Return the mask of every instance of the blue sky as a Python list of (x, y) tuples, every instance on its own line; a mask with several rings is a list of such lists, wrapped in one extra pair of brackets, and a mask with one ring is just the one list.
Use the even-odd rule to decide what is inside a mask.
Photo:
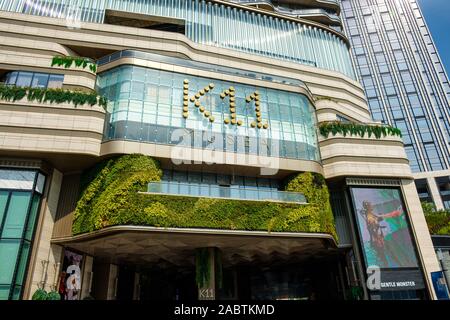
[(439, 52), (440, 56), (444, 63), (448, 74), (450, 74), (450, 0), (418, 0), (426, 21)]

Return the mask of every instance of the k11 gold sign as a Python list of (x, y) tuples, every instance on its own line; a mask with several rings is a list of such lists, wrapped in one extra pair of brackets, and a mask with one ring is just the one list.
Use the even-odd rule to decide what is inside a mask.
[[(193, 103), (196, 108), (211, 122), (215, 121), (214, 117), (201, 103), (200, 98), (214, 89), (215, 85), (212, 83), (200, 90), (193, 96), (189, 97), (189, 80), (185, 78), (183, 85), (183, 116), (186, 120), (189, 116), (189, 104)], [(228, 124), (241, 126), (244, 122), (237, 118), (236, 107), (235, 88), (232, 86), (220, 93), (220, 98), (223, 100), (228, 97), (230, 118), (225, 118), (223, 123)], [(252, 128), (256, 128), (261, 129), (261, 128), (268, 129), (269, 126), (267, 120), (263, 125), (261, 114), (260, 99), (260, 95), (258, 91), (256, 91), (245, 98), (246, 103), (250, 104), (253, 100), (256, 120), (250, 124)]]

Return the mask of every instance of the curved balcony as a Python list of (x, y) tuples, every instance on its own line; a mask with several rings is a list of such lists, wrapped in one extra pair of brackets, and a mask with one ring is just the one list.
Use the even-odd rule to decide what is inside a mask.
[(311, 20), (320, 23), (327, 25), (341, 25), (342, 23), (340, 18), (337, 14), (331, 13), (327, 10), (318, 8), (310, 9), (298, 9), (296, 10), (287, 8), (279, 7), (275, 7), (276, 12), (289, 16)]
[(408, 159), (403, 145), (400, 129), (382, 125), (378, 123), (357, 123), (336, 121), (334, 122), (324, 122), (319, 124), (320, 135), (319, 140), (320, 149), (325, 177), (328, 179), (340, 177), (348, 175), (370, 177), (402, 177), (408, 179), (412, 177)]
[[(271, 82), (277, 84), (281, 84), (295, 86), (304, 88), (310, 98), (312, 97), (306, 84), (302, 81), (297, 79), (259, 72), (251, 70), (238, 69), (224, 65), (220, 65), (174, 57), (141, 51), (135, 50), (122, 50), (100, 58), (97, 62), (100, 71), (109, 70), (108, 64), (118, 61), (117, 64), (121, 64), (120, 59), (137, 59), (168, 64), (188, 68), (190, 68), (223, 74), (235, 77), (242, 77), (257, 80)], [(316, 67), (316, 64), (312, 61), (303, 60), (302, 63)]]
[[(355, 76), (351, 61), (349, 49), (350, 45), (346, 36), (326, 25), (307, 20), (282, 15), (265, 10), (260, 10), (248, 5), (248, 10), (239, 10), (246, 6), (220, 0), (210, 1), (192, 0), (194, 1), (174, 0), (170, 1), (174, 5), (168, 6), (168, 1), (162, 0), (143, 1), (139, 0), (129, 1), (111, 0), (94, 2), (80, 1), (81, 22), (100, 23), (107, 23), (106, 12), (115, 11), (125, 12), (127, 16), (132, 17), (138, 16), (136, 27), (141, 28), (140, 18), (151, 19), (159, 21), (163, 18), (185, 22), (185, 35), (189, 40), (198, 44), (217, 47), (251, 54), (257, 56), (262, 56), (304, 64), (303, 61), (312, 61), (319, 68), (339, 72), (355, 80)], [(42, 7), (41, 10), (37, 10), (21, 1), (13, 0), (18, 5), (10, 6), (0, 5), (1, 10), (17, 12), (47, 17), (52, 15)], [(72, 2), (68, 0), (46, 0), (46, 8), (52, 7), (61, 19), (68, 18), (65, 11), (60, 8)], [(209, 17), (219, 17), (223, 18), (209, 21)], [(35, 33), (34, 29), (27, 28), (27, 32)], [(166, 46), (162, 45), (159, 50), (163, 50)], [(139, 1), (143, 5), (136, 6)], [(62, 37), (59, 32), (57, 38)], [(178, 39), (186, 40), (182, 36)], [(89, 14), (96, 11), (98, 14)]]
[(340, 14), (340, 4), (338, 0), (282, 0), (276, 1), (277, 5), (274, 4), (272, 0), (228, 0), (231, 2), (239, 3), (239, 4), (256, 6), (261, 9), (264, 9), (274, 11), (278, 11), (276, 7), (280, 4), (296, 5), (301, 6), (315, 8), (319, 8), (333, 10), (338, 14)]
[(273, 4), (271, 0), (230, 0), (230, 2), (232, 2), (244, 5), (250, 5), (255, 6), (258, 8), (271, 11), (274, 11), (275, 6)]
[[(340, 18), (338, 14), (339, 10), (334, 10), (330, 8), (324, 8), (323, 4), (320, 8), (315, 8), (303, 7), (303, 3), (300, 4), (296, 2), (300, 7), (297, 9), (286, 7), (278, 4), (274, 5), (271, 0), (229, 0), (233, 2), (245, 5), (249, 5), (257, 7), (257, 8), (275, 12), (284, 15), (295, 18), (301, 18), (306, 19), (326, 25), (331, 26), (340, 26), (342, 23)], [(287, 1), (286, 4), (291, 4), (291, 2)]]

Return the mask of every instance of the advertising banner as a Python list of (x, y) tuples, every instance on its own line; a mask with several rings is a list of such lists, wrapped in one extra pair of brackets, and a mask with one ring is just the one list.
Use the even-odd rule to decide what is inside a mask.
[(64, 260), (60, 279), (59, 292), (63, 300), (79, 300), (81, 292), (81, 272), (83, 256), (74, 252), (65, 249)]
[(362, 248), (367, 266), (376, 266), (381, 269), (404, 268), (418, 268), (418, 263), (413, 242), (410, 232), (404, 206), (399, 189), (389, 188), (366, 188), (352, 187), (351, 192), (355, 209), (357, 223), (362, 244)]

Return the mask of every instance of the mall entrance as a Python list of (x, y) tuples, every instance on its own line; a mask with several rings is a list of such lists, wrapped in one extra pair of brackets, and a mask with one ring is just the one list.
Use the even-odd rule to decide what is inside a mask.
[(276, 233), (219, 230), (169, 229), (146, 227), (121, 226), (114, 227), (90, 234), (77, 236), (69, 240), (64, 240), (66, 248), (76, 250), (90, 256), (91, 266), (85, 265), (83, 273), (87, 280), (86, 270), (93, 270), (89, 275), (94, 278), (84, 282), (90, 283), (89, 294), (94, 299), (195, 301), (202, 300), (345, 300), (351, 283), (349, 276), (355, 272), (348, 267), (348, 248), (339, 248), (333, 238), (326, 234)]
[[(278, 265), (276, 263), (262, 264), (258, 261), (244, 265), (223, 268), (221, 283), (217, 290), (217, 299), (222, 300), (335, 300), (344, 299), (345, 279), (340, 279), (339, 268), (339, 257), (332, 259), (321, 259), (321, 261), (306, 261), (300, 264), (284, 262)], [(196, 271), (194, 267), (172, 266), (130, 266), (124, 265), (119, 267), (117, 300), (133, 300), (134, 273), (139, 273), (139, 300), (148, 301), (167, 300), (192, 302), (198, 300), (198, 287), (196, 281)]]

